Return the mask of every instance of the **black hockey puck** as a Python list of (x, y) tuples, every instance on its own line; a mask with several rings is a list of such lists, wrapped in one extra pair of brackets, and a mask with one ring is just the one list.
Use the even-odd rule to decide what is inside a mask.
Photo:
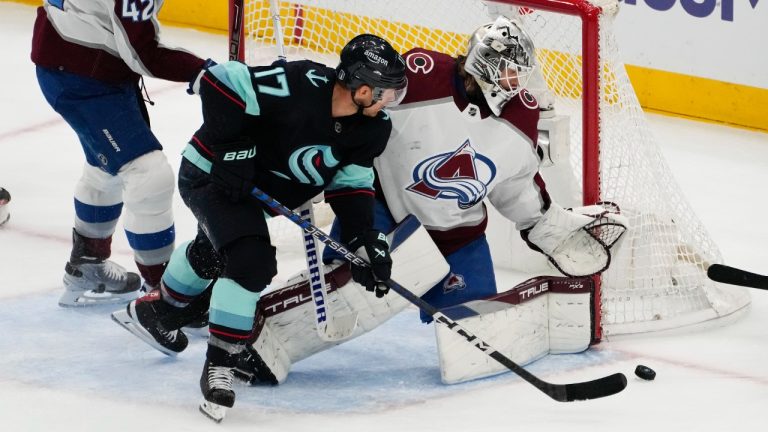
[(656, 372), (650, 368), (646, 366), (642, 365), (638, 365), (635, 370), (635, 375), (645, 380), (654, 380), (656, 376)]

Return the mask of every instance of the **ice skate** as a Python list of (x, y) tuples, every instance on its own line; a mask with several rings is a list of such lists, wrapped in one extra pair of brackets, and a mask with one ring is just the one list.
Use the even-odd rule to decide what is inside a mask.
[(59, 299), (59, 305), (64, 307), (124, 303), (136, 298), (141, 284), (141, 280), (138, 274), (126, 271), (123, 267), (109, 260), (82, 258), (75, 261), (71, 260), (65, 265), (65, 274), (63, 280), (65, 291)]
[(235, 401), (235, 393), (232, 387), (234, 374), (233, 373), (234, 368), (226, 366), (216, 366), (207, 359), (200, 380), (200, 386), (204, 398), (199, 407), (200, 412), (208, 417), (218, 423), (222, 421), (225, 415), (227, 410), (233, 406)]
[(70, 258), (65, 267), (65, 274), (63, 280), (65, 291), (59, 299), (59, 306), (84, 306), (106, 304), (124, 303), (136, 298), (141, 284), (141, 279), (138, 274), (129, 272), (121, 266), (107, 259), (109, 255), (109, 245), (112, 238), (102, 239), (97, 239), (85, 237), (73, 229), (72, 233), (73, 245)]
[(162, 301), (159, 290), (155, 290), (145, 296), (130, 302), (124, 310), (120, 310), (112, 313), (112, 319), (117, 323), (152, 347), (169, 356), (174, 356), (184, 350), (188, 344), (187, 336), (180, 330), (166, 330), (160, 322), (160, 318), (168, 313), (168, 309), (173, 307)]
[(9, 192), (4, 188), (0, 187), (0, 227), (2, 227), (10, 218), (9, 204), (11, 197)]

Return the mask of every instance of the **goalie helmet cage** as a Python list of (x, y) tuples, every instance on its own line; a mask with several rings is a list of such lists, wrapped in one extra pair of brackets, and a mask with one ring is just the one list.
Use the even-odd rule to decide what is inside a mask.
[[(712, 263), (723, 262), (719, 250), (686, 201), (648, 127), (646, 119), (621, 62), (612, 24), (620, 6), (617, 0), (501, 0), (491, 3), (478, 0), (300, 0), (294, 1), (230, 0), (230, 55), (251, 64), (269, 64), (284, 51), (288, 59), (311, 58), (335, 67), (341, 47), (358, 33), (373, 33), (388, 39), (401, 53), (416, 46), (455, 55), (465, 54), (468, 37), (479, 26), (494, 20), (498, 12), (519, 18), (534, 41), (540, 71), (555, 100), (556, 114), (568, 116), (570, 132), (569, 170), (579, 182), (572, 202), (588, 205), (602, 200), (617, 203), (631, 224), (619, 247), (613, 251), (611, 267), (601, 275), (596, 303), (596, 337), (665, 330), (706, 322), (742, 311), (751, 302), (746, 289), (718, 285), (706, 278), (706, 268)], [(287, 221), (270, 221), (274, 244), (279, 248), (289, 235), (300, 240), (300, 232)], [(282, 34), (277, 44), (274, 34)], [(548, 190), (559, 185), (548, 184)]]

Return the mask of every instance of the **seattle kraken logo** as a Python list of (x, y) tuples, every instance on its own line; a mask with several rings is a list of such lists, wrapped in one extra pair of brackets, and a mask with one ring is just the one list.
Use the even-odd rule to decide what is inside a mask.
[(456, 151), (433, 156), (419, 163), (415, 168), (413, 173), (414, 183), (405, 189), (432, 199), (453, 199), (457, 201), (457, 205), (462, 209), (470, 208), (483, 200), (487, 193), (487, 186), (494, 178), (496, 174), (496, 168), (489, 158), (479, 154), (472, 148), (470, 141), (466, 140)]
[(326, 145), (310, 145), (298, 149), (293, 152), (289, 158), (288, 164), (291, 171), (296, 178), (302, 183), (316, 186), (320, 186), (325, 184), (323, 173), (328, 173), (330, 168), (335, 167), (339, 162), (333, 155), (330, 147)]

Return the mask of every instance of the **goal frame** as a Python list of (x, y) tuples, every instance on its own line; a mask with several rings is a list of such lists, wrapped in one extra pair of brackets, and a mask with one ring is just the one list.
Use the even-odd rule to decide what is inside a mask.
[[(558, 147), (549, 155), (556, 171), (568, 158), (573, 176), (562, 183), (581, 190), (565, 188), (556, 201), (567, 206), (590, 205), (607, 200), (618, 204), (625, 215), (630, 215), (631, 245), (615, 250), (611, 267), (604, 275), (595, 277), (594, 316), (594, 343), (606, 335), (653, 332), (692, 325), (727, 316), (744, 308), (750, 301), (722, 292), (706, 279), (705, 270), (712, 262), (721, 262), (720, 252), (688, 204), (647, 126), (623, 64), (617, 56), (617, 47), (612, 28), (619, 6), (618, 0), (433, 0), (427, 5), (434, 13), (422, 10), (399, 20), (411, 3), (400, 0), (367, 5), (349, 0), (229, 0), (229, 56), (234, 60), (261, 62), (273, 55), (275, 60), (288, 50), (305, 50), (323, 55), (336, 54), (346, 39), (359, 32), (374, 32), (407, 50), (410, 43), (456, 55), (462, 53), (466, 43), (464, 37), (480, 24), (472, 14), (474, 6), (491, 6), (485, 13), (509, 13), (534, 20), (542, 13), (556, 14), (569, 23), (565, 28), (553, 25), (552, 29), (570, 29), (566, 38), (551, 42), (566, 41), (566, 48), (561, 55), (542, 44), (542, 50), (556, 53), (547, 55), (550, 73), (560, 68), (560, 61), (566, 61), (564, 70), (580, 75), (574, 79), (554, 73), (551, 78), (566, 91), (558, 96), (578, 100), (566, 107), (564, 118), (572, 117), (568, 156)], [(506, 250), (498, 250), (498, 266), (515, 268), (519, 263), (514, 261)], [(562, 132), (558, 125), (547, 120), (552, 128), (543, 145), (552, 150), (546, 140)], [(519, 271), (540, 270), (526, 262)], [(270, 55), (267, 46), (275, 47), (280, 51)], [(561, 113), (559, 102), (555, 106), (556, 119)], [(430, 32), (428, 39), (422, 39), (425, 28)], [(520, 241), (509, 236), (506, 241), (513, 243)], [(553, 166), (542, 163), (544, 171)], [(458, 7), (468, 7), (463, 15)], [(553, 171), (555, 178), (562, 173)]]

